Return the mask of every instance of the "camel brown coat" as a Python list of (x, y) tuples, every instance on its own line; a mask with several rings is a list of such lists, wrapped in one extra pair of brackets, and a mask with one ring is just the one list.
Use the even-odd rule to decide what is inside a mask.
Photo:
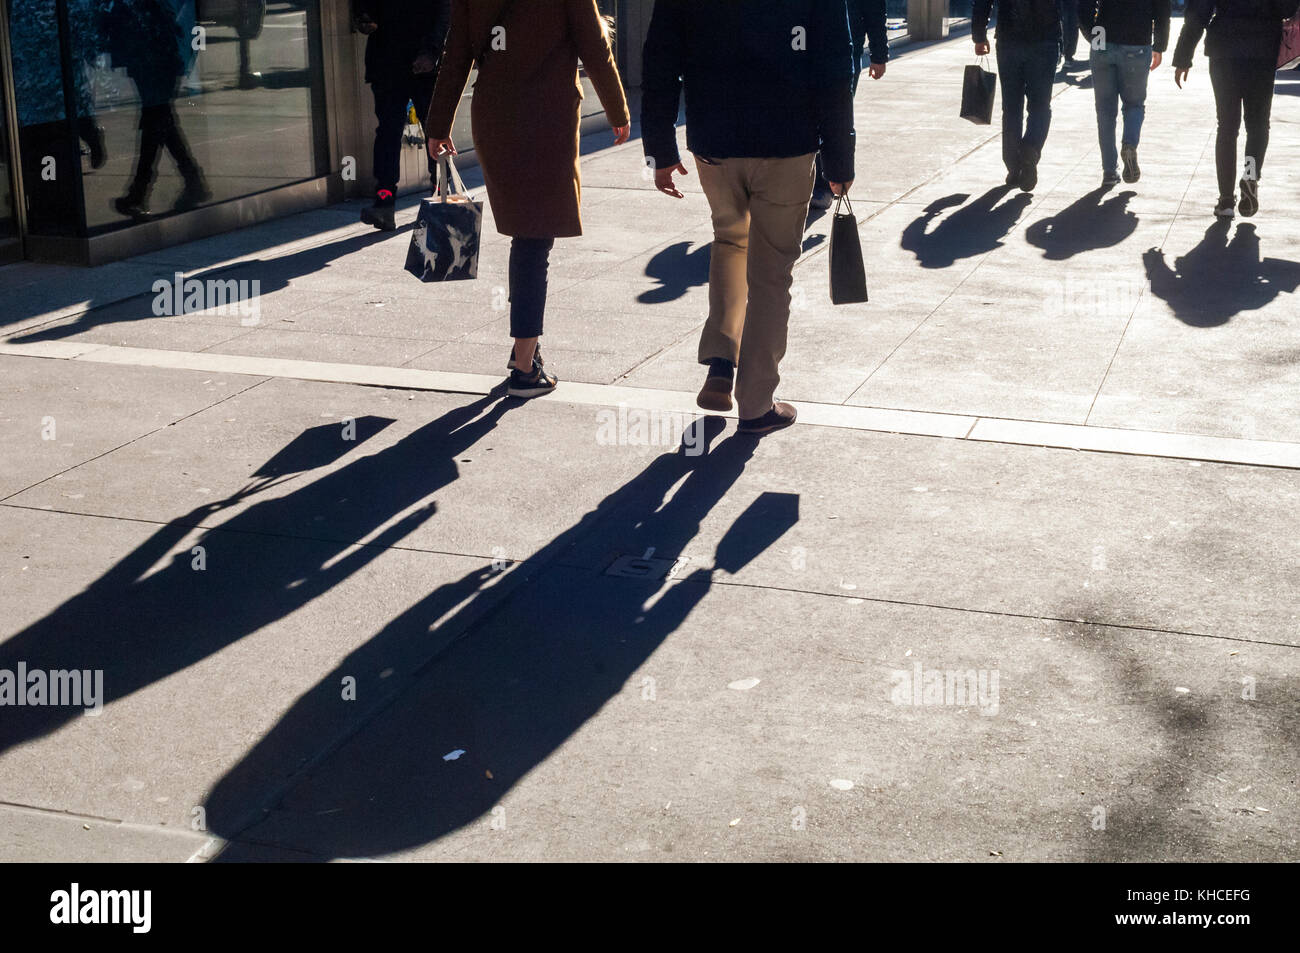
[(450, 30), (424, 130), (429, 138), (448, 138), (471, 68), (495, 32), (496, 41), (483, 58), (473, 90), (471, 114), (474, 145), (499, 233), (529, 239), (580, 236), (579, 109), (583, 94), (577, 71), (580, 57), (613, 127), (629, 124), (628, 104), (595, 0), (516, 0), (499, 23), (506, 0), (454, 0)]

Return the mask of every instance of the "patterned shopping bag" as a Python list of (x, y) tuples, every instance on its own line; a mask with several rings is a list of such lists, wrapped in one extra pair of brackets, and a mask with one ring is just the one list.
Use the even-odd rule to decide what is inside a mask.
[(450, 156), (440, 157), (438, 169), (438, 196), (422, 200), (407, 255), (405, 269), (425, 282), (430, 282), (476, 278), (482, 225), (482, 203), (471, 200)]

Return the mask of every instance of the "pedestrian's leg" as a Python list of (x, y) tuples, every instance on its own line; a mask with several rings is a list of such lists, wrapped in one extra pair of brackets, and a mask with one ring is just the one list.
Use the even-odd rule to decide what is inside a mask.
[(1018, 178), (1021, 168), (1021, 156), (1020, 152), (1024, 118), (1024, 83), (1023, 60), (1019, 45), (999, 41), (996, 48), (996, 54), (1002, 97), (1002, 148), (1004, 163), (1010, 175)]
[(1044, 147), (1050, 127), (1051, 115), (1051, 98), (1056, 69), (1057, 45), (1053, 42), (1034, 45), (1030, 50), (1025, 75), (1025, 86), (1028, 114), (1022, 148), (1024, 154), (1036, 163)]
[(1078, 10), (1074, 0), (1065, 0), (1062, 4), (1062, 27), (1063, 55), (1067, 62), (1073, 62), (1077, 51), (1080, 36), (1078, 18)]
[(1246, 132), (1245, 152), (1246, 160), (1246, 178), (1259, 179), (1269, 142), (1271, 109), (1274, 91), (1275, 65), (1271, 60), (1249, 61), (1243, 89), (1244, 117)]
[(376, 184), (376, 195), (384, 191), (394, 196), (400, 177), (400, 157), (401, 141), (406, 122), (406, 105), (408, 98), (406, 91), (401, 85), (375, 81), (372, 85), (377, 121), (373, 154), (373, 165)]
[(154, 177), (159, 154), (164, 146), (165, 135), (166, 113), (170, 108), (170, 103), (141, 106), (139, 126), (140, 144), (134, 173), (126, 194), (120, 202), (136, 206), (143, 205)]
[(1209, 58), (1209, 72), (1215, 98), (1217, 118), (1216, 152), (1216, 166), (1220, 206), (1226, 203), (1229, 209), (1235, 196), (1237, 141), (1242, 112), (1242, 96), (1237, 74), (1238, 69), (1235, 61), (1216, 58)]
[(748, 293), (747, 270), (750, 225), (749, 194), (741, 175), (744, 159), (711, 160), (696, 156), (696, 162), (700, 183), (711, 208), (714, 236), (711, 252), (709, 283), (709, 313), (700, 338), (698, 360), (703, 365), (719, 359), (735, 365), (738, 360), (745, 323), (745, 312)]
[(1133, 183), (1138, 181), (1141, 175), (1137, 152), (1145, 113), (1145, 106), (1152, 53), (1149, 45), (1119, 47), (1116, 51), (1120, 95), (1123, 102), (1123, 136), (1121, 154), (1124, 170), (1123, 177), (1125, 182)]
[(747, 274), (749, 297), (745, 320), (745, 335), (741, 342), (736, 387), (739, 418), (743, 421), (759, 419), (773, 409), (774, 395), (780, 380), (779, 364), (785, 353), (791, 301), (792, 271), (802, 251), (803, 222), (813, 183), (813, 155), (789, 158), (745, 160), (751, 167), (750, 246)]
[(511, 335), (514, 339), (514, 362), (517, 370), (527, 374), (533, 366), (533, 359), (538, 339), (543, 333), (544, 315), (548, 289), (549, 254), (553, 247), (554, 239), (524, 238), (515, 237), (512, 241), (508, 268)]
[(1107, 49), (1092, 50), (1090, 57), (1091, 71), (1093, 79), (1099, 143), (1104, 177), (1110, 178), (1118, 174), (1118, 148), (1116, 142), (1116, 125), (1118, 117), (1118, 101), (1120, 93), (1118, 71), (1111, 51)]

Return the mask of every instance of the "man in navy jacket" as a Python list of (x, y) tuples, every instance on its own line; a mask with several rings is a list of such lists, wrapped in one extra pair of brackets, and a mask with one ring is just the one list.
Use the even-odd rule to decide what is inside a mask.
[(711, 368), (697, 402), (707, 410), (731, 409), (733, 372), (742, 433), (766, 433), (794, 423), (794, 407), (774, 400), (789, 319), (792, 270), (801, 252), (803, 230), (814, 180), (814, 158), (820, 146), (831, 188), (837, 195), (847, 192), (854, 177), (854, 136), (852, 110), (853, 60), (845, 0), (657, 0), (644, 47), (641, 122), (645, 152), (660, 192), (682, 199), (672, 175), (688, 173), (679, 156), (675, 125), (683, 89), (686, 108), (686, 139), (712, 212), (714, 231), (710, 269), (710, 309), (699, 347), (699, 361)]

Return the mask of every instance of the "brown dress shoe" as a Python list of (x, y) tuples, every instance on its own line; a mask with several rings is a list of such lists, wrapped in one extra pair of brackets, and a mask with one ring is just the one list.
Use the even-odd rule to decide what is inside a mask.
[(710, 375), (706, 379), (697, 397), (697, 405), (703, 409), (718, 412), (730, 411), (734, 407), (731, 394), (732, 388), (732, 381), (729, 377)]
[(740, 420), (737, 432), (748, 434), (761, 435), (788, 427), (795, 423), (797, 416), (796, 408), (791, 404), (783, 402), (776, 402), (766, 414), (758, 418), (747, 420)]

